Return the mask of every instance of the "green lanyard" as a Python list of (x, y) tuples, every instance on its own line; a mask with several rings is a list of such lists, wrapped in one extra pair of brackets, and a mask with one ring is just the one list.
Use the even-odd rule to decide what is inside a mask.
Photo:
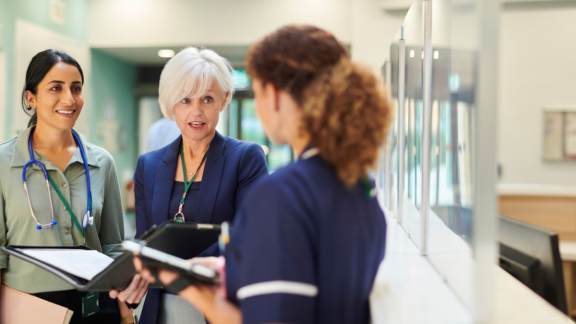
[[(52, 178), (48, 175), (48, 178), (52, 186), (69, 213), (74, 223), (82, 235), (82, 236), (84, 240), (84, 244), (86, 247), (86, 234), (83, 230), (78, 221), (72, 209), (65, 199), (62, 194), (59, 190), (57, 186), (54, 182)], [(90, 199), (90, 205), (92, 204), (91, 199), (92, 201), (91, 196)]]
[(183, 212), (182, 213), (183, 206), (185, 202), (186, 195), (189, 189), (197, 175), (198, 172), (207, 157), (208, 149), (205, 153), (201, 162), (192, 179), (188, 183), (187, 178), (186, 169), (184, 157), (183, 145), (181, 145), (181, 161), (182, 165), (183, 173), (185, 188), (179, 207), (179, 209), (174, 218), (174, 221), (181, 223), (185, 223), (185, 218)]

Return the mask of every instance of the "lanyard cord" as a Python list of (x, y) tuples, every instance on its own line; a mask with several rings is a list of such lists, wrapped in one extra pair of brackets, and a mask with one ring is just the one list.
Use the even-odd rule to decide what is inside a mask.
[(205, 160), (207, 156), (208, 150), (206, 151), (200, 164), (194, 175), (190, 181), (188, 183), (187, 178), (186, 169), (184, 157), (183, 145), (181, 145), (181, 161), (183, 170), (183, 174), (185, 186), (185, 189), (180, 203), (179, 210), (178, 214), (182, 213), (182, 208), (184, 204), (186, 195), (189, 189), (197, 175), (198, 172)]
[[(84, 245), (86, 245), (85, 238), (85, 233), (79, 223), (72, 209), (65, 199), (62, 194), (59, 190), (57, 186), (54, 182), (52, 178), (48, 175), (48, 178), (51, 184), (53, 189), (55, 190), (61, 201), (62, 201), (70, 215), (74, 223), (82, 235), (84, 239)], [(91, 200), (90, 198), (89, 203), (91, 205)], [(91, 206), (90, 207), (91, 210)]]

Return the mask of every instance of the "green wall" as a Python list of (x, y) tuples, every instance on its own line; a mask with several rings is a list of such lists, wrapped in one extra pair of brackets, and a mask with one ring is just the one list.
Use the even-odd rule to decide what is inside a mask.
[(138, 112), (134, 94), (134, 89), (136, 82), (136, 66), (92, 48), (91, 52), (92, 68), (90, 100), (90, 140), (95, 144), (107, 148), (102, 132), (102, 127), (110, 127), (102, 123), (111, 123), (106, 117), (108, 107), (112, 104), (115, 108), (115, 117), (112, 121), (119, 125), (119, 138), (117, 151), (111, 151), (114, 157), (117, 169), (120, 176), (127, 170), (134, 172), (138, 155), (137, 139)]
[(11, 127), (7, 127), (12, 124), (14, 101), (13, 94), (16, 87), (21, 87), (24, 85), (14, 85), (14, 48), (15, 22), (17, 18), (24, 19), (51, 30), (86, 43), (87, 36), (88, 0), (62, 0), (67, 5), (66, 16), (66, 23), (61, 26), (50, 21), (49, 14), (49, 0), (0, 0), (0, 23), (2, 26), (2, 42), (0, 45), (7, 58), (7, 81), (6, 98), (0, 98), (6, 101), (6, 116), (5, 120), (0, 121), (6, 124), (4, 138), (11, 139)]

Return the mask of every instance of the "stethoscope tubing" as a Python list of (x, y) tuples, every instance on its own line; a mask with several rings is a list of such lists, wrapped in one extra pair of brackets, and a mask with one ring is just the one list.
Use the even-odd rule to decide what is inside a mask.
[[(30, 160), (23, 166), (22, 177), (23, 185), (27, 198), (29, 207), (33, 218), (37, 224), (37, 229), (47, 229), (58, 223), (54, 218), (53, 206), (50, 188), (49, 177), (46, 169), (43, 163), (34, 158), (34, 152), (32, 146), (32, 139), (34, 131), (32, 127), (28, 141), (28, 145)], [(26, 173), (28, 167), (33, 164), (38, 165), (43, 173), (46, 183), (51, 207), (52, 221), (47, 224), (43, 224), (38, 221), (34, 213), (31, 203), (27, 186)], [(79, 147), (84, 164), (87, 181), (87, 211), (84, 215), (84, 217), (82, 226), (85, 230), (88, 225), (90, 217), (91, 207), (91, 190), (90, 175), (87, 161), (84, 149), (79, 138), (75, 132), (71, 131), (72, 134)]]

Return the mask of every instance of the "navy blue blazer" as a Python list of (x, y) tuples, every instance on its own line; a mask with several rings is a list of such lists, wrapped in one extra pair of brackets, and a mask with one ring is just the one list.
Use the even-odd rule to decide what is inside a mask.
[[(195, 210), (195, 222), (218, 224), (227, 221), (231, 222), (249, 190), (258, 179), (268, 175), (264, 152), (260, 146), (254, 143), (239, 140), (223, 136), (217, 132), (209, 147)], [(141, 235), (153, 225), (158, 225), (174, 217), (169, 214), (170, 201), (182, 138), (181, 136), (166, 147), (144, 154), (139, 157), (134, 177), (135, 185), (135, 197), (137, 237)], [(150, 324), (157, 322), (160, 294), (160, 289), (149, 289), (139, 323)]]

